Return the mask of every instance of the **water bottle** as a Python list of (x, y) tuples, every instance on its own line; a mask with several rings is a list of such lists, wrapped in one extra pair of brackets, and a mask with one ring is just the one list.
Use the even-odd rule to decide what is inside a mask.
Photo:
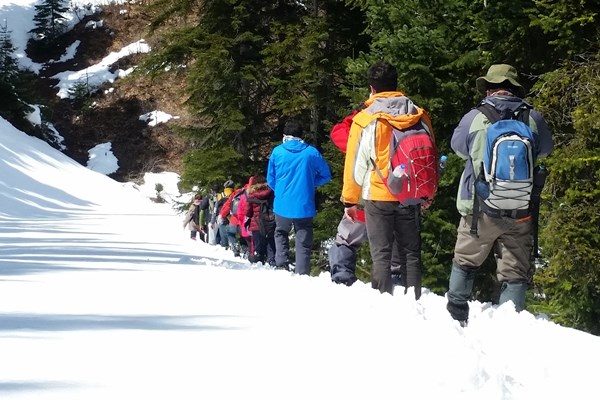
[(392, 172), (388, 178), (388, 188), (392, 194), (397, 194), (401, 193), (404, 185), (404, 181), (408, 181), (409, 177), (404, 164), (399, 164)]
[(438, 168), (438, 173), (440, 176), (443, 175), (443, 174), (445, 170), (447, 161), (447, 157), (446, 155), (442, 155), (440, 158)]

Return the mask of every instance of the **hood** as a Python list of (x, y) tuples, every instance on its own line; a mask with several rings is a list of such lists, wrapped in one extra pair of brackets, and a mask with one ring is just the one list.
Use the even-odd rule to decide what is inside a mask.
[(485, 98), (482, 102), (482, 104), (490, 104), (496, 108), (501, 115), (504, 110), (510, 110), (511, 114), (523, 103), (529, 104), (519, 97), (512, 95), (493, 95)]
[(424, 117), (425, 113), (423, 109), (417, 106), (407, 97), (401, 92), (382, 92), (374, 95), (364, 102), (367, 107), (352, 120), (363, 127), (367, 126), (373, 119), (380, 118), (387, 120), (393, 126), (399, 129), (405, 129), (418, 123)]
[(301, 139), (294, 137), (290, 140), (288, 140), (282, 143), (283, 148), (293, 153), (297, 153), (302, 151), (308, 147), (308, 144), (304, 143)]
[(249, 196), (257, 199), (263, 200), (272, 198), (273, 194), (273, 192), (271, 188), (265, 183), (264, 184), (260, 184), (254, 185), (253, 186), (249, 188), (248, 193)]

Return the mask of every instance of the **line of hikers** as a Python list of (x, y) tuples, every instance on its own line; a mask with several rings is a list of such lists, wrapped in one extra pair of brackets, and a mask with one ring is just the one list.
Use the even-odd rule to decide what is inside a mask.
[(219, 245), (227, 249), (231, 249), (236, 257), (248, 259), (252, 262), (260, 262), (275, 266), (275, 247), (274, 240), (275, 222), (272, 210), (274, 195), (272, 190), (267, 184), (264, 176), (256, 175), (249, 178), (248, 182), (241, 187), (234, 190), (234, 181), (228, 180), (222, 185), (213, 185), (210, 193), (203, 198), (201, 194), (197, 194), (184, 219), (184, 227), (189, 226), (191, 239), (195, 240), (199, 239), (212, 245)]
[[(470, 297), (476, 272), (492, 250), (497, 261), (497, 279), (501, 286), (499, 304), (512, 300), (518, 312), (525, 308), (525, 293), (531, 283), (534, 270), (531, 257), (537, 250), (536, 234), (540, 195), (547, 172), (537, 161), (554, 149), (551, 133), (542, 115), (524, 100), (525, 90), (519, 82), (516, 68), (505, 64), (491, 65), (486, 75), (476, 79), (476, 87), (485, 98), (462, 118), (452, 136), (451, 147), (465, 162), (458, 190), (457, 209), (461, 213), (447, 295), (447, 308), (451, 316), (463, 325), (467, 323)], [(332, 281), (351, 286), (356, 280), (356, 254), (361, 243), (368, 241), (372, 259), (371, 282), (373, 289), (393, 294), (395, 285), (393, 275), (398, 272), (405, 294), (411, 287), (417, 300), (421, 297), (422, 274), (420, 229), (422, 212), (429, 207), (436, 193), (440, 170), (440, 160), (430, 119), (427, 113), (397, 88), (397, 70), (385, 61), (370, 66), (367, 75), (371, 96), (342, 121), (334, 126), (330, 134), (333, 142), (345, 155), (342, 197), (344, 213), (328, 255)], [(250, 260), (266, 262), (278, 268), (289, 268), (289, 234), (293, 226), (296, 237), (295, 273), (308, 275), (313, 236), (312, 220), (315, 215), (315, 189), (331, 180), (330, 168), (317, 150), (302, 140), (302, 129), (295, 121), (285, 124), (283, 143), (272, 150), (266, 177), (254, 176), (241, 190), (233, 191), (233, 182), (227, 181), (221, 194), (214, 192), (198, 203), (200, 211), (210, 209), (211, 198), (224, 203), (222, 208), (216, 207), (209, 225), (208, 241), (213, 244), (217, 233), (226, 247), (230, 242), (234, 252), (240, 252), (233, 241), (239, 225), (242, 237), (252, 237), (255, 241), (246, 242)], [(271, 232), (261, 233), (260, 205), (250, 199), (263, 192), (272, 211)], [(229, 226), (223, 223), (236, 194), (245, 191), (247, 200), (229, 219)], [(252, 233), (247, 236), (243, 232), (244, 227)]]

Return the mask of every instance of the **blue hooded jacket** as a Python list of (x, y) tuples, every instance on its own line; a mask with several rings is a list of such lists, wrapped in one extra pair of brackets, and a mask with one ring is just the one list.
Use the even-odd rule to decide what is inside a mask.
[(331, 180), (332, 176), (328, 165), (317, 149), (303, 142), (299, 138), (292, 137), (275, 147), (270, 156), (267, 174), (267, 183), (273, 189), (275, 196), (273, 209), (276, 214), (288, 218), (309, 218), (316, 216), (315, 195), (315, 188), (325, 184)]

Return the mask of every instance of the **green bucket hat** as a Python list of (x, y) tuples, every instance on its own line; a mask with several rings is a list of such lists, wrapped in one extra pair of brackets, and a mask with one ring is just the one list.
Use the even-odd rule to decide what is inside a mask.
[(508, 81), (515, 90), (514, 94), (520, 97), (525, 97), (525, 89), (517, 82), (518, 76), (517, 70), (513, 66), (506, 64), (495, 64), (490, 67), (486, 75), (476, 79), (476, 89), (483, 94), (485, 94), (489, 83), (498, 84)]

